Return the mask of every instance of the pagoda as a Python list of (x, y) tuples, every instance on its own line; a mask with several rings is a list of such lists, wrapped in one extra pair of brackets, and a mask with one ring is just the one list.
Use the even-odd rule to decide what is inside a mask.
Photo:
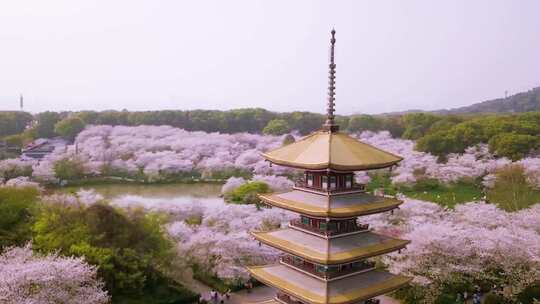
[(290, 192), (262, 194), (258, 197), (266, 204), (298, 213), (299, 217), (291, 221), (286, 228), (270, 231), (255, 231), (251, 234), (260, 242), (278, 249), (284, 252), (278, 264), (248, 267), (251, 276), (277, 290), (276, 298), (262, 303), (271, 304), (276, 303), (309, 304), (375, 303), (374, 297), (393, 291), (409, 283), (410, 278), (376, 269), (375, 264), (369, 258), (403, 249), (410, 242), (374, 233), (358, 219), (362, 216), (391, 211), (403, 203), (395, 198), (368, 194), (363, 185), (355, 183), (354, 172), (392, 167), (401, 161), (401, 157), (361, 142), (340, 131), (334, 119), (335, 93), (335, 66), (334, 59), (335, 31), (332, 30), (329, 71), (329, 85), (327, 119), (320, 130), (293, 143), (261, 155), (271, 163), (304, 170), (303, 177)]

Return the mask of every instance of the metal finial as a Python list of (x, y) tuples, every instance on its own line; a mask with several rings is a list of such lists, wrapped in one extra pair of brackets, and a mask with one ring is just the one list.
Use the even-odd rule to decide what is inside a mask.
[(336, 41), (335, 36), (336, 31), (332, 28), (331, 35), (331, 39), (329, 71), (329, 85), (328, 89), (327, 118), (323, 126), (324, 130), (334, 132), (339, 130), (339, 126), (334, 122), (335, 114), (334, 116), (335, 108), (335, 76), (336, 70), (335, 72), (336, 65), (334, 61), (334, 50)]

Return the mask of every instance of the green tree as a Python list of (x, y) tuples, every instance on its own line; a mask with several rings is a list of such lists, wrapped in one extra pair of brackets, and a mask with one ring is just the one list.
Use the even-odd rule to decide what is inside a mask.
[(0, 187), (0, 253), (4, 247), (13, 246), (18, 246), (22, 245), (32, 238), (31, 229), (33, 221), (33, 215), (35, 212), (38, 193), (37, 189), (33, 188), (24, 188)]
[(386, 130), (390, 132), (392, 136), (397, 138), (402, 137), (403, 134), (405, 130), (404, 126), (404, 122), (401, 116), (387, 116), (382, 119), (382, 124), (381, 128), (382, 130)]
[(36, 134), (38, 138), (51, 138), (56, 136), (56, 133), (54, 131), (55, 124), (60, 120), (60, 115), (55, 112), (51, 112), (48, 111), (37, 114), (37, 119), (38, 122), (36, 128)]
[(77, 115), (80, 119), (82, 119), (85, 124), (96, 124), (96, 121), (98, 117), (98, 112), (92, 111), (81, 111), (83, 112), (78, 112)]
[(350, 118), (348, 126), (348, 130), (351, 132), (367, 131), (376, 131), (381, 130), (382, 126), (382, 121), (373, 116), (369, 115), (361, 114), (363, 115), (355, 115)]
[(262, 182), (255, 181), (253, 182), (249, 182), (244, 184), (230, 192), (226, 194), (225, 199), (229, 202), (240, 204), (257, 204), (259, 201), (257, 194), (266, 193), (270, 192), (270, 187), (266, 183)]
[(521, 293), (518, 294), (518, 297), (519, 303), (528, 304), (535, 304), (534, 300), (539, 301), (540, 301), (540, 281), (537, 281), (524, 289)]
[(496, 172), (496, 179), (493, 188), (487, 192), (487, 197), (488, 201), (495, 203), (501, 208), (508, 211), (517, 211), (528, 207), (536, 203), (540, 200), (540, 194), (536, 191), (528, 184), (524, 169), (521, 165), (515, 164), (511, 164), (501, 169)]
[(97, 203), (87, 207), (83, 204), (69, 205), (51, 203), (44, 206), (33, 227), (34, 235), (34, 248), (44, 252), (59, 252), (66, 255), (84, 256), (87, 262), (99, 266), (98, 273), (105, 282), (107, 290), (112, 294), (114, 300), (125, 295), (141, 295), (149, 285), (154, 284), (160, 273), (158, 269), (167, 266), (171, 256), (172, 243), (164, 235), (161, 226), (163, 222), (160, 216), (153, 214), (149, 214), (139, 209), (127, 211), (121, 211), (103, 203)]
[(2, 111), (0, 114), (0, 137), (11, 135), (18, 134), (24, 131), (28, 124), (33, 120), (33, 116), (30, 113), (17, 111)]
[(295, 142), (295, 139), (293, 135), (289, 134), (287, 134), (283, 139), (282, 144), (283, 146), (291, 144)]
[(77, 135), (85, 128), (85, 122), (80, 118), (75, 116), (71, 116), (60, 121), (55, 124), (54, 132), (68, 140), (74, 140)]
[(460, 142), (456, 142), (455, 138), (444, 131), (434, 133), (426, 135), (417, 140), (415, 148), (419, 151), (428, 152), (434, 155), (441, 157), (446, 155), (452, 152), (461, 152), (459, 151), (466, 148)]
[(72, 159), (68, 158), (64, 158), (55, 162), (53, 167), (56, 177), (62, 180), (77, 180), (84, 177), (84, 167), (82, 161), (75, 158)]
[(425, 135), (432, 125), (440, 119), (440, 117), (432, 114), (424, 113), (411, 113), (413, 114), (408, 114), (404, 116), (404, 120), (405, 130), (402, 136), (407, 139), (417, 139)]
[(456, 125), (464, 121), (464, 119), (458, 116), (452, 115), (447, 115), (449, 116), (444, 116), (439, 120), (433, 123), (430, 127), (428, 131), (428, 134), (437, 132), (446, 131), (450, 130), (452, 128)]
[(325, 116), (319, 114), (307, 112), (301, 112), (298, 111), (290, 113), (283, 113), (280, 118), (286, 121), (290, 124), (290, 130), (298, 130), (301, 134), (305, 135), (310, 133), (316, 130), (320, 129), (325, 120)]
[(505, 301), (503, 297), (495, 293), (489, 292), (491, 293), (486, 294), (483, 300), (483, 303), (486, 304), (501, 304), (505, 303)]
[(273, 119), (265, 126), (262, 132), (267, 135), (281, 135), (291, 132), (290, 128), (288, 124), (285, 120), (281, 119)]
[(502, 133), (492, 137), (489, 141), (489, 148), (490, 152), (497, 154), (498, 156), (502, 156), (507, 157), (515, 161), (520, 159), (524, 157), (531, 152), (531, 151), (540, 147), (540, 138), (537, 136), (528, 135), (524, 134), (508, 133)]

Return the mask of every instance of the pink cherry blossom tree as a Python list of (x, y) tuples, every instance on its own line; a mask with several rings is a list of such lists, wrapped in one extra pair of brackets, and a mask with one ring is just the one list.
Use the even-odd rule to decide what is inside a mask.
[(86, 304), (102, 304), (109, 303), (109, 296), (103, 289), (103, 284), (97, 277), (96, 268), (85, 263), (82, 258), (62, 257), (55, 254), (43, 256), (33, 253), (30, 243), (26, 247), (10, 248), (0, 255), (0, 303), (29, 303), (52, 304), (63, 303)]

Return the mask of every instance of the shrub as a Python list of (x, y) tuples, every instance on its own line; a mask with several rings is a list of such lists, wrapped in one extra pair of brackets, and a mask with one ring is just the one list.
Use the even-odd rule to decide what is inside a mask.
[(270, 188), (267, 183), (255, 181), (253, 182), (249, 182), (240, 186), (232, 191), (226, 194), (225, 198), (229, 202), (241, 204), (255, 204), (259, 202), (257, 194), (266, 193), (270, 192)]
[(527, 304), (532, 304), (536, 299), (536, 301), (540, 301), (540, 281), (536, 282), (536, 283), (529, 286), (522, 291), (522, 292), (518, 294), (518, 299), (520, 303)]
[(428, 178), (422, 178), (424, 179), (417, 180), (417, 181), (412, 188), (413, 190), (418, 191), (428, 191), (426, 192), (437, 190), (443, 188), (444, 186), (440, 184), (439, 180)]
[(0, 187), (0, 250), (9, 246), (19, 246), (24, 244), (31, 239), (31, 228), (33, 220), (32, 216), (36, 207), (36, 203), (38, 194), (38, 190), (34, 188), (22, 188)]
[(504, 167), (496, 172), (496, 179), (493, 188), (488, 191), (487, 196), (488, 200), (496, 204), (501, 208), (508, 211), (516, 211), (530, 206), (540, 201), (540, 194), (537, 192), (528, 184), (524, 169), (521, 165), (515, 164)]
[(290, 132), (291, 130), (288, 124), (285, 120), (281, 119), (274, 119), (270, 121), (269, 121), (262, 131), (264, 135), (282, 135)]
[(287, 134), (283, 139), (282, 144), (282, 146), (285, 146), (291, 144), (295, 142), (295, 138), (291, 134)]
[(499, 295), (489, 292), (491, 293), (486, 294), (485, 298), (484, 296), (483, 304), (501, 304), (505, 303), (504, 298)]
[(82, 162), (75, 158), (71, 159), (70, 158), (66, 158), (58, 161), (54, 163), (54, 171), (56, 177), (62, 180), (76, 180), (81, 179), (84, 175), (84, 167)]

